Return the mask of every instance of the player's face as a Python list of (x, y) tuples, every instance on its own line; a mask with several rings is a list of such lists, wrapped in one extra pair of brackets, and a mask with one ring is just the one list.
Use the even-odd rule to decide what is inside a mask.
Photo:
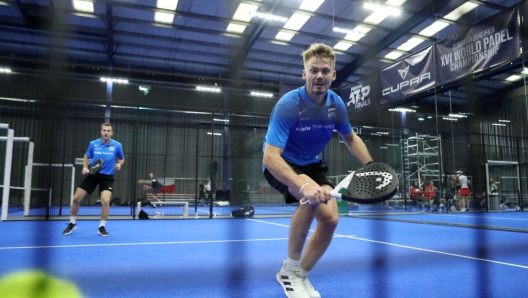
[(306, 81), (306, 89), (309, 95), (313, 95), (318, 96), (326, 94), (331, 85), (332, 81), (336, 80), (336, 71), (333, 69), (329, 59), (324, 59), (316, 57), (311, 57), (306, 63), (305, 68), (302, 76)]
[(103, 140), (107, 140), (111, 139), (111, 138), (113, 134), (112, 127), (110, 126), (102, 126), (101, 131), (101, 135), (103, 139)]

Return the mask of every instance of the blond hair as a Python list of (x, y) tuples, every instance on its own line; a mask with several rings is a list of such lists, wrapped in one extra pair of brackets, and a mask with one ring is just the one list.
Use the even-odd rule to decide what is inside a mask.
[(106, 123), (101, 124), (101, 128), (102, 130), (104, 126), (110, 126), (113, 130), (113, 127), (111, 123), (106, 122)]
[(309, 48), (302, 53), (304, 65), (306, 66), (308, 60), (312, 58), (313, 57), (329, 60), (332, 69), (335, 69), (335, 65), (336, 59), (335, 54), (333, 50), (330, 46), (320, 43), (313, 43), (315, 44), (311, 44)]

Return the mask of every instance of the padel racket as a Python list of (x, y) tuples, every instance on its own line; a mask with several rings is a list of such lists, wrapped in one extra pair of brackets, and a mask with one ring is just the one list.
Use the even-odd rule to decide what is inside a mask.
[(103, 164), (103, 160), (101, 158), (91, 165), (91, 166), (89, 170), (89, 174), (97, 174), (102, 168)]
[(148, 190), (149, 188), (149, 186), (147, 185), (143, 185), (143, 190)]
[[(398, 184), (398, 177), (393, 168), (384, 163), (376, 163), (371, 163), (351, 173), (340, 182), (334, 189), (331, 196), (336, 198), (338, 201), (342, 200), (362, 204), (373, 204), (385, 201), (393, 197), (397, 190)], [(309, 203), (308, 199), (304, 198), (299, 202), (303, 204)]]

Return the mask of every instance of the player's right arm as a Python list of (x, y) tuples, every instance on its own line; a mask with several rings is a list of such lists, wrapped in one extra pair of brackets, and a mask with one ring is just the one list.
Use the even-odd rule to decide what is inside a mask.
[(281, 156), (283, 149), (269, 144), (266, 144), (264, 149), (263, 164), (266, 169), (278, 180), (292, 189), (291, 193), (299, 198), (306, 198), (313, 204), (317, 204), (324, 203), (330, 199), (330, 192), (327, 190), (314, 183), (309, 183), (295, 172)]
[(83, 157), (83, 167), (82, 174), (85, 175), (89, 173), (89, 160), (90, 160), (85, 154)]

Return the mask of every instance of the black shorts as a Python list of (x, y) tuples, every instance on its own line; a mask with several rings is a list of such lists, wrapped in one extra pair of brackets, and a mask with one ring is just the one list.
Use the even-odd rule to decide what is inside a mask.
[[(296, 165), (286, 161), (297, 174), (304, 174), (308, 176), (316, 182), (320, 186), (324, 185), (328, 185), (334, 188), (334, 186), (328, 179), (325, 174), (328, 170), (328, 167), (322, 163), (314, 163), (304, 166)], [(275, 189), (284, 195), (286, 204), (298, 203), (298, 199), (290, 194), (288, 191), (288, 186), (284, 184), (278, 180), (265, 168), (264, 175), (269, 184)]]
[(113, 175), (97, 174), (92, 175), (88, 175), (82, 182), (79, 187), (84, 190), (89, 194), (92, 194), (98, 184), (99, 186), (99, 193), (106, 190), (112, 192), (113, 192), (113, 183), (115, 179)]

